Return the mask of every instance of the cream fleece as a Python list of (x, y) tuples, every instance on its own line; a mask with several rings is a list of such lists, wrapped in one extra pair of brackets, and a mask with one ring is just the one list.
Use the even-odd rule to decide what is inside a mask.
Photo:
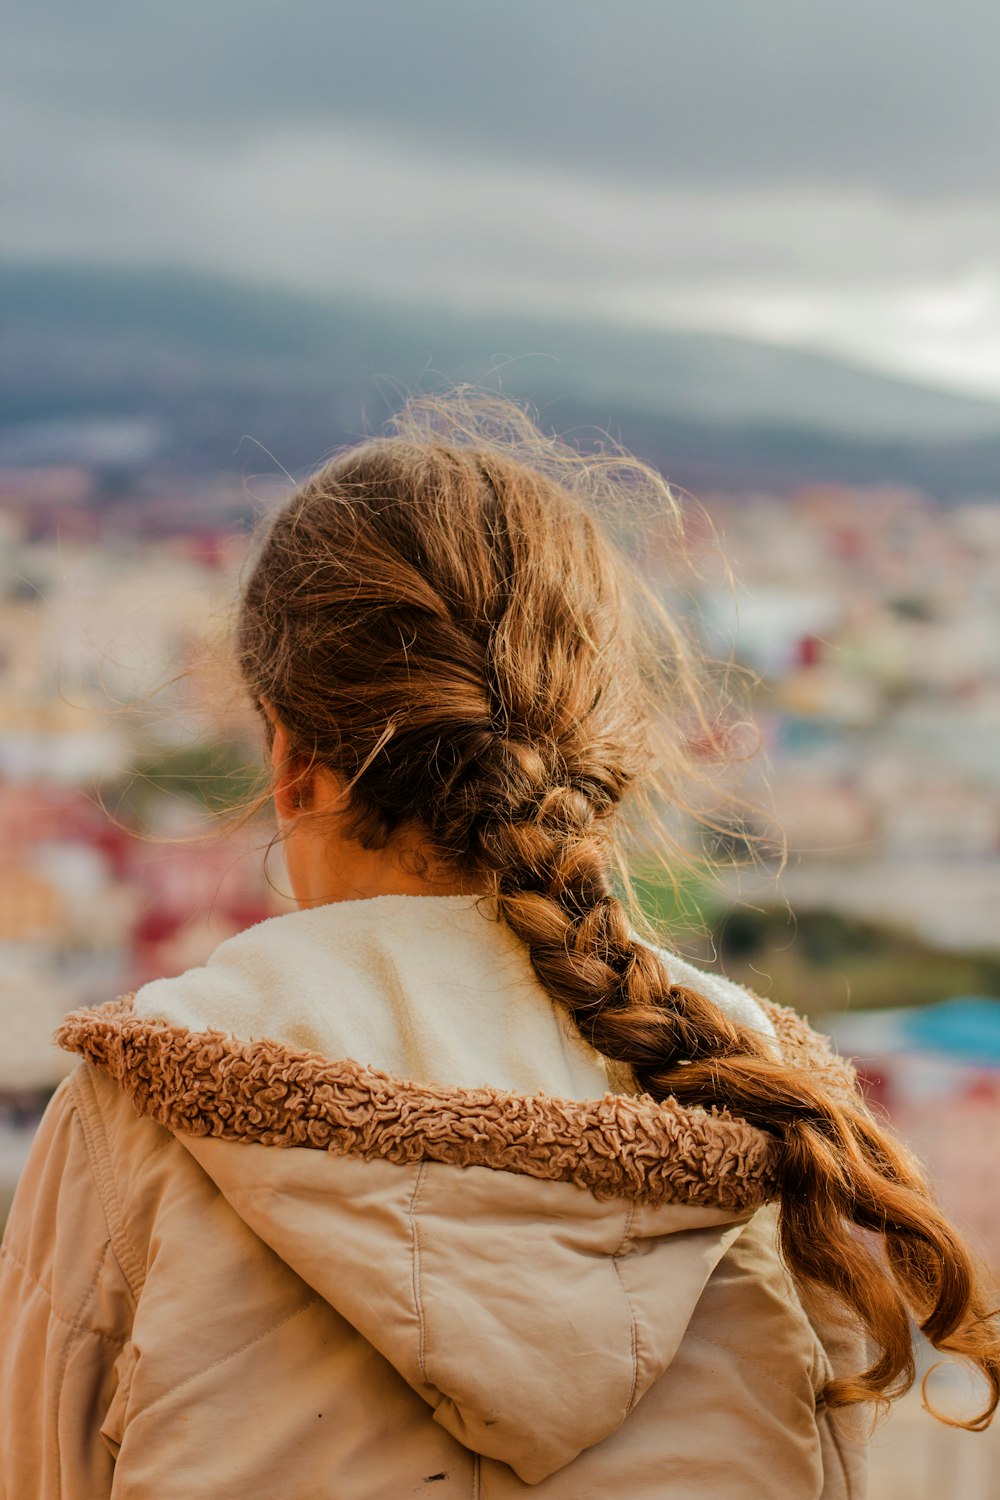
[[(302, 908), (262, 921), (221, 943), (204, 966), (141, 986), (135, 997), (135, 1014), (196, 1030), (216, 1029), (246, 1040), (270, 1038), (332, 1058), (349, 1058), (414, 1082), (476, 1088), (487, 1085), (510, 1091), (586, 1099), (622, 1089), (621, 1074), (581, 1038), (564, 1008), (550, 998), (535, 974), (523, 944), (505, 924), (492, 921), (477, 907), (477, 896), (386, 896)], [(707, 973), (659, 949), (673, 980), (701, 991), (733, 1019), (774, 1039), (774, 1028), (750, 992), (723, 977)]]

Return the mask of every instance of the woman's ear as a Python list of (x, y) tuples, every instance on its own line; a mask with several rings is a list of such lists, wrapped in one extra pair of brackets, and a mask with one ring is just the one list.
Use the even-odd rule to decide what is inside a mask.
[(285, 728), (279, 721), (272, 719), (273, 728), (271, 741), (270, 754), (272, 769), (276, 774), (280, 774), (288, 757), (289, 745), (288, 735)]
[(295, 817), (308, 800), (308, 791), (304, 784), (301, 770), (296, 769), (291, 751), (288, 733), (284, 726), (273, 714), (269, 714), (273, 727), (273, 736), (271, 746), (271, 761), (273, 776), (273, 795), (277, 812), (282, 818), (289, 819)]
[(255, 705), (266, 721), (263, 732), (266, 745), (270, 751), (275, 727), (278, 721), (276, 713), (269, 700), (264, 697), (260, 697), (256, 701)]

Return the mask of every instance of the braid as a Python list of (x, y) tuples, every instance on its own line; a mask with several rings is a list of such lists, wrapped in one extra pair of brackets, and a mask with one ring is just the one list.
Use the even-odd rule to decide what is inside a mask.
[(479, 861), (499, 914), (526, 944), (535, 969), (547, 989), (568, 1007), (585, 1039), (607, 1057), (629, 1065), (642, 1089), (659, 1099), (673, 1091), (674, 1069), (704, 1058), (717, 1059), (731, 1055), (767, 1056), (765, 1043), (733, 1025), (719, 1009), (695, 991), (671, 984), (655, 954), (633, 936), (624, 907), (615, 893), (611, 874), (613, 845), (608, 816), (614, 805), (607, 796), (599, 807), (574, 785), (553, 783), (545, 756), (529, 744), (506, 740), (495, 749), (491, 785), (480, 786), (483, 804), (490, 810), (476, 829)]

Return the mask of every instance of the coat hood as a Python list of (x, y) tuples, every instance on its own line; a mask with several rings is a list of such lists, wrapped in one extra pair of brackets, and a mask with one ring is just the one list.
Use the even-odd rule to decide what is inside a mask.
[[(724, 1111), (690, 1108), (626, 1091), (543, 990), (518, 939), (469, 898), (386, 897), (284, 914), (227, 940), (204, 967), (66, 1018), (56, 1039), (116, 1081), (138, 1111), (173, 1132), (248, 1226), (295, 1273), (355, 1327), (433, 1408), (436, 1421), (468, 1448), (508, 1464), (528, 1483), (538, 1482), (611, 1433), (671, 1362), (710, 1274), (778, 1187), (778, 1141)], [(663, 954), (673, 981), (698, 986), (794, 1055), (837, 1070), (821, 1042), (794, 1013), (758, 1002), (745, 991)]]

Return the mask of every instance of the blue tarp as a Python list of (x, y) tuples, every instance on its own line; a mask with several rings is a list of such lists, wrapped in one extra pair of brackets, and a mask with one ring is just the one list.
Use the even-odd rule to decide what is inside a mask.
[(924, 1007), (910, 1010), (901, 1018), (901, 1030), (908, 1044), (921, 1050), (930, 1050), (971, 1063), (980, 1063), (985, 1066), (1000, 1066), (1000, 1000), (980, 997), (958, 997)]

